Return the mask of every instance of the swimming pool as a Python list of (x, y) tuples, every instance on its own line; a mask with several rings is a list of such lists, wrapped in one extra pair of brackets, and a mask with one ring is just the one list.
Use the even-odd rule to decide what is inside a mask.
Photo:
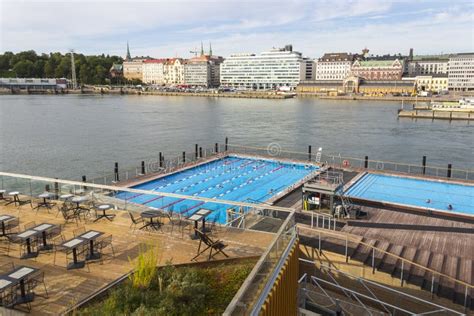
[[(230, 156), (216, 160), (154, 180), (134, 186), (133, 188), (160, 192), (164, 192), (234, 201), (254, 203), (264, 202), (300, 180), (318, 168), (317, 166), (311, 165), (296, 164), (264, 159), (258, 159), (236, 156)], [(201, 208), (211, 209), (213, 213), (208, 216), (208, 220), (216, 220), (221, 223), (225, 223), (226, 217), (225, 210), (232, 206), (215, 203), (204, 202), (145, 194), (134, 194), (123, 192), (116, 195), (116, 197), (135, 203), (181, 213), (185, 216), (189, 216)]]
[[(464, 214), (474, 215), (474, 186), (431, 180), (396, 176), (367, 173), (348, 189), (345, 194), (351, 197), (365, 199), (367, 200), (401, 204), (410, 206), (423, 207), (449, 212), (466, 213)], [(452, 209), (447, 208), (451, 205)]]

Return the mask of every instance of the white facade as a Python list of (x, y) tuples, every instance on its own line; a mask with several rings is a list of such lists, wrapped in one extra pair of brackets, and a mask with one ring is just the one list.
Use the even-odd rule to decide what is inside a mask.
[(469, 91), (474, 90), (474, 53), (462, 53), (450, 57), (448, 67), (448, 86), (449, 90), (464, 91)]
[(160, 59), (156, 60), (145, 60), (142, 66), (142, 74), (143, 78), (142, 81), (147, 84), (163, 84), (164, 82), (164, 64), (167, 60)]
[(164, 83), (167, 84), (183, 84), (184, 82), (184, 62), (183, 60), (179, 58), (174, 58), (176, 59), (169, 59), (164, 65)]
[(210, 86), (211, 76), (210, 66), (209, 62), (204, 60), (205, 61), (188, 61), (184, 66), (184, 80), (185, 84), (195, 86), (199, 86), (208, 87)]
[(237, 88), (246, 89), (275, 89), (282, 86), (296, 87), (301, 78), (301, 74), (305, 71), (302, 61), (302, 57), (301, 53), (292, 51), (291, 45), (287, 45), (284, 49), (276, 49), (258, 54), (236, 54), (232, 55), (221, 64), (220, 73), (220, 77), (221, 85)]
[(448, 59), (424, 59), (426, 60), (420, 59), (422, 60), (413, 60), (408, 63), (408, 76), (432, 75), (443, 75), (448, 73)]
[(354, 58), (352, 54), (344, 53), (328, 53), (321, 56), (316, 63), (315, 68), (315, 80), (330, 80), (341, 81), (345, 79), (350, 74), (351, 68)]

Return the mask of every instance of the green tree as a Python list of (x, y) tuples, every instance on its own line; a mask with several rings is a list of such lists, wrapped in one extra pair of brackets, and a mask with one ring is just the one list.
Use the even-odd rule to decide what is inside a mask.
[(29, 60), (22, 60), (24, 61), (19, 61), (13, 66), (13, 70), (16, 74), (17, 77), (21, 77), (25, 78), (28, 77), (32, 77), (34, 73), (34, 63)]

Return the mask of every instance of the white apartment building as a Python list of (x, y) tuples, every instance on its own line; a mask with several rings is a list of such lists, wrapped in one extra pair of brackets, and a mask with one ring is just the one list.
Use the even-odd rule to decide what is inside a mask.
[(124, 61), (123, 64), (123, 74), (125, 78), (129, 80), (138, 79), (142, 80), (143, 76), (143, 63), (144, 59), (138, 58), (136, 58), (136, 59)]
[(323, 80), (328, 81), (333, 80), (338, 81), (342, 81), (349, 75), (351, 71), (351, 67), (355, 56), (351, 54), (347, 53), (327, 53), (317, 60), (315, 68), (315, 80)]
[(164, 84), (165, 80), (164, 79), (164, 65), (167, 59), (150, 59), (144, 61), (142, 67), (142, 74), (143, 78), (142, 81), (147, 84)]
[(194, 86), (211, 87), (218, 87), (220, 84), (219, 71), (220, 65), (224, 59), (222, 57), (206, 55), (201, 56), (192, 58), (187, 61), (184, 65), (184, 83), (190, 85)]
[(461, 54), (454, 55), (449, 58), (448, 69), (448, 89), (458, 91), (470, 91), (474, 90), (474, 53), (459, 53)]
[(448, 71), (448, 64), (449, 58), (443, 58), (429, 57), (417, 59), (415, 55), (414, 60), (408, 62), (408, 75), (411, 76), (436, 75), (447, 75)]
[(273, 49), (268, 52), (263, 52), (259, 54), (234, 54), (224, 60), (220, 69), (220, 77), (221, 85), (231, 87), (243, 89), (275, 89), (282, 86), (296, 87), (302, 76), (302, 72), (305, 72), (305, 65), (302, 61), (302, 54), (292, 50), (292, 45), (286, 45), (285, 48)]
[(164, 83), (169, 85), (176, 84), (183, 84), (184, 82), (184, 65), (185, 61), (183, 59), (179, 58), (171, 58), (173, 59), (168, 59), (164, 64), (164, 69), (163, 73), (164, 77)]

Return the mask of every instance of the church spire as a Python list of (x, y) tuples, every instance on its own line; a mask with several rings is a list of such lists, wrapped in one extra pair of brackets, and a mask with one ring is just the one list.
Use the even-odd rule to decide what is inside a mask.
[(205, 55), (204, 54), (203, 42), (201, 40), (201, 56)]
[(127, 40), (127, 49), (126, 60), (129, 61), (132, 59), (131, 56), (129, 48), (129, 44)]
[(211, 42), (209, 42), (209, 56), (212, 56), (212, 49)]

